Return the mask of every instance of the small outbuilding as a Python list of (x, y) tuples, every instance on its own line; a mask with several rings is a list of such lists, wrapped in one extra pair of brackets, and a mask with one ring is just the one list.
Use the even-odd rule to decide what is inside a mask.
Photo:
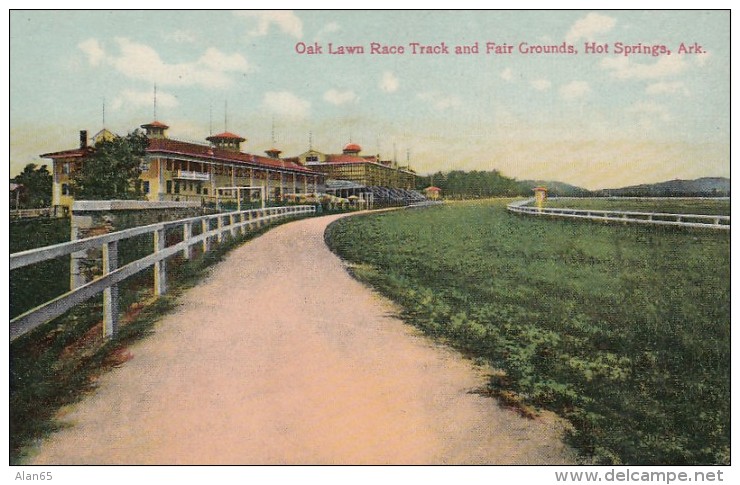
[(541, 208), (547, 198), (547, 193), (548, 189), (542, 185), (537, 187), (533, 188), (536, 205)]
[(431, 187), (428, 187), (423, 190), (426, 197), (430, 200), (437, 200), (441, 198), (441, 189), (437, 187), (433, 186), (429, 186)]

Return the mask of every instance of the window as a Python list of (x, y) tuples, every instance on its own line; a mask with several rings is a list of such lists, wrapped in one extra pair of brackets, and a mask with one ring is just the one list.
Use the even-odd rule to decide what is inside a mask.
[(175, 182), (174, 188), (174, 192), (175, 194), (179, 194), (180, 192), (180, 184), (179, 182)]
[(70, 195), (69, 190), (69, 185), (65, 183), (64, 185), (63, 183), (61, 187), (62, 195)]
[(318, 156), (314, 155), (310, 155), (305, 158), (306, 163), (311, 162), (317, 162), (319, 161)]
[(166, 183), (166, 193), (168, 194), (172, 193), (172, 180), (167, 180)]
[(70, 165), (72, 165), (68, 162), (66, 162), (62, 164), (62, 170), (63, 174), (70, 174), (71, 170)]
[(150, 192), (150, 182), (148, 181), (143, 181), (143, 184), (142, 189), (144, 194), (149, 194)]

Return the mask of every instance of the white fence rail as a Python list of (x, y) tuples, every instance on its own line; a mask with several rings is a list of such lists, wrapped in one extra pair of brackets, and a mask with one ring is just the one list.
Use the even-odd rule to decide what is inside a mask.
[[(180, 252), (187, 260), (191, 257), (191, 247), (202, 243), (203, 252), (207, 252), (214, 241), (221, 242), (225, 237), (234, 236), (283, 218), (314, 214), (315, 206), (299, 206), (279, 207), (222, 213), (153, 224), (60, 244), (28, 250), (10, 255), (9, 269), (12, 270), (89, 249), (102, 248), (103, 256), (103, 276), (32, 309), (10, 320), (10, 342), (61, 315), (75, 306), (103, 292), (103, 328), (105, 337), (113, 337), (117, 331), (118, 309), (118, 284), (125, 279), (154, 265), (154, 293), (159, 296), (166, 293), (166, 259)], [(118, 268), (118, 241), (145, 234), (153, 234), (153, 253)], [(166, 230), (182, 228), (183, 241), (166, 247), (165, 238)], [(193, 227), (199, 223), (201, 227), (200, 233), (194, 236)], [(215, 219), (217, 228), (211, 228)]]
[(677, 226), (726, 230), (730, 230), (730, 216), (718, 215), (686, 214), (605, 210), (594, 210), (559, 208), (541, 208), (531, 206), (535, 199), (531, 198), (526, 200), (511, 202), (506, 208), (511, 212), (544, 216), (595, 220), (599, 221)]
[(33, 218), (46, 216), (50, 216), (52, 213), (52, 208), (41, 208), (39, 209), (20, 209), (10, 210), (10, 216), (12, 219)]

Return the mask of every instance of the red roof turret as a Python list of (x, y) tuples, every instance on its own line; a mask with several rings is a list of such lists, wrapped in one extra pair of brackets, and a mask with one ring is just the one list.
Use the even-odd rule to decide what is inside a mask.
[(146, 134), (150, 139), (157, 138), (166, 138), (165, 131), (170, 127), (165, 124), (155, 120), (155, 121), (145, 124), (140, 127), (146, 130)]
[(169, 126), (165, 124), (155, 120), (150, 123), (141, 125), (141, 128), (147, 129), (152, 128), (156, 128), (165, 129), (163, 130), (169, 129)]
[(361, 151), (361, 147), (357, 144), (351, 142), (346, 145), (345, 146), (343, 150), (346, 153), (358, 153)]
[(239, 142), (243, 142), (247, 140), (240, 136), (230, 132), (224, 132), (219, 134), (210, 136), (206, 138), (206, 140), (214, 142), (221, 140), (236, 140)]

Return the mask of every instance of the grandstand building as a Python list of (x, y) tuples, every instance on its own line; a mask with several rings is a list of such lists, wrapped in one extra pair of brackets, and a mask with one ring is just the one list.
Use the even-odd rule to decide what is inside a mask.
[[(181, 141), (169, 138), (166, 132), (170, 127), (158, 120), (141, 126), (146, 132), (149, 142), (140, 177), (143, 192), (148, 200), (157, 201), (172, 200), (205, 202), (214, 200), (222, 187), (258, 187), (252, 195), (256, 196), (263, 191), (267, 200), (280, 201), (288, 195), (301, 194), (312, 194), (323, 192), (325, 175), (319, 171), (290, 160), (279, 158), (281, 151), (273, 147), (265, 152), (267, 156), (250, 154), (241, 151), (241, 146), (247, 139), (228, 131), (207, 137), (208, 144), (203, 144)], [(86, 131), (80, 132), (80, 145), (73, 149), (40, 155), (53, 161), (53, 184), (52, 205), (70, 208), (74, 200), (71, 182), (73, 173), (94, 150), (94, 143), (113, 136), (108, 130), (102, 130), (93, 139), (92, 145), (88, 144)]]
[(342, 154), (325, 154), (312, 149), (298, 156), (297, 162), (306, 167), (324, 174), (327, 179), (351, 181), (361, 186), (378, 186), (411, 190), (415, 188), (416, 173), (408, 167), (399, 167), (391, 161), (382, 161), (378, 155), (360, 156), (361, 147), (354, 143), (348, 143), (343, 149)]
[(423, 195), (415, 190), (416, 174), (409, 166), (400, 167), (392, 161), (382, 160), (379, 155), (360, 155), (361, 147), (357, 144), (351, 142), (345, 145), (341, 154), (325, 154), (311, 148), (293, 159), (296, 163), (321, 173), (326, 177), (325, 190), (329, 194), (341, 197), (357, 197), (372, 204), (402, 204), (418, 202), (426, 199)]

